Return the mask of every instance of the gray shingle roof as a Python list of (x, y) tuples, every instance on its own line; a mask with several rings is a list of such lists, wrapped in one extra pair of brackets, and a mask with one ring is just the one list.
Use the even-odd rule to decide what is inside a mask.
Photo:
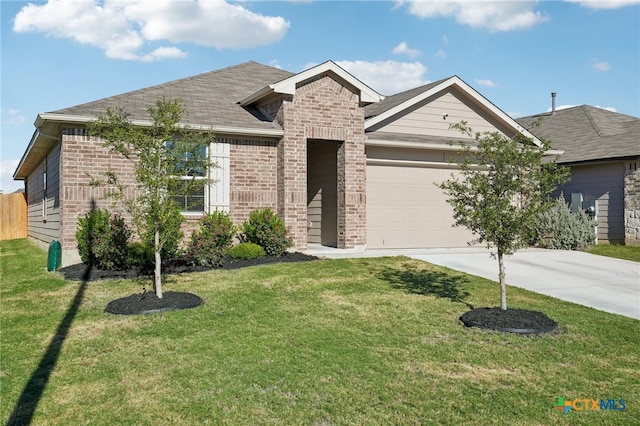
[[(553, 115), (549, 113), (523, 117), (515, 120), (538, 137), (550, 140), (554, 149), (566, 151), (559, 159), (559, 163), (568, 163), (640, 156), (640, 118), (617, 113), (587, 105), (558, 110)], [(536, 127), (532, 124), (541, 118), (540, 125)]]
[(224, 126), (255, 129), (270, 129), (279, 128), (278, 124), (268, 120), (256, 110), (244, 108), (238, 104), (240, 100), (270, 84), (283, 80), (294, 74), (289, 72), (250, 61), (237, 65), (114, 96), (75, 106), (54, 111), (51, 113), (94, 117), (104, 112), (106, 107), (123, 106), (129, 114), (131, 120), (150, 120), (147, 110), (148, 105), (154, 105), (157, 100), (162, 97), (169, 99), (179, 98), (184, 100), (188, 116), (188, 122), (195, 125), (205, 125)]

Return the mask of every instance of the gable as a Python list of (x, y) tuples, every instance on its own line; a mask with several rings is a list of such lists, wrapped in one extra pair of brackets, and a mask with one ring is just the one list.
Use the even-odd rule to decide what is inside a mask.
[(496, 132), (505, 133), (505, 126), (498, 127), (497, 123), (488, 117), (453, 91), (446, 91), (438, 94), (405, 111), (392, 121), (379, 127), (376, 131), (407, 135), (423, 134), (451, 139), (463, 138), (461, 132), (455, 129), (451, 129), (449, 125), (465, 121), (476, 132)]
[(365, 129), (368, 134), (390, 134), (402, 137), (446, 139), (452, 138), (462, 139), (464, 135), (458, 131), (449, 129), (450, 125), (465, 120), (474, 132), (497, 131), (508, 137), (513, 137), (518, 134), (531, 138), (536, 145), (541, 146), (541, 142), (530, 132), (468, 85), (457, 76), (453, 76), (385, 99), (373, 108), (368, 108)]

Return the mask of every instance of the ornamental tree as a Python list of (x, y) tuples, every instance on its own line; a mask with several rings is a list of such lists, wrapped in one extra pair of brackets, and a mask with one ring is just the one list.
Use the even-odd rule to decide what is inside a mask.
[(549, 193), (568, 180), (569, 172), (567, 168), (559, 166), (555, 161), (542, 161), (550, 145), (549, 141), (542, 141), (541, 147), (520, 133), (511, 139), (498, 132), (473, 133), (464, 121), (451, 126), (473, 139), (473, 143), (461, 142), (459, 166), (460, 175), (436, 185), (448, 195), (448, 202), (453, 208), (454, 226), (464, 226), (478, 237), (470, 243), (484, 243), (489, 248), (496, 247), (497, 253), (501, 299), (501, 309), (507, 310), (504, 255), (510, 255), (530, 244), (534, 235), (534, 223), (537, 216), (552, 205)]
[[(136, 191), (131, 191), (114, 171), (107, 171), (106, 176), (107, 184), (114, 188), (109, 194), (121, 202), (131, 215), (141, 240), (152, 241), (154, 255), (154, 288), (158, 298), (162, 298), (161, 264), (163, 247), (176, 241), (176, 231), (183, 220), (180, 210), (188, 206), (183, 202), (198, 199), (192, 195), (208, 183), (208, 171), (211, 166), (207, 153), (207, 147), (214, 137), (211, 131), (193, 129), (183, 123), (187, 115), (182, 101), (178, 99), (171, 100), (159, 99), (155, 105), (147, 108), (152, 122), (148, 125), (133, 125), (125, 108), (108, 108), (87, 126), (89, 135), (104, 140), (104, 146), (130, 160), (135, 171)], [(94, 179), (93, 184), (100, 185), (106, 182)], [(176, 200), (181, 200), (180, 206)]]

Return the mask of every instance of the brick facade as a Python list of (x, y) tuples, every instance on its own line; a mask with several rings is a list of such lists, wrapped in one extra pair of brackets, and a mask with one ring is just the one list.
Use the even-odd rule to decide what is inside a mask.
[[(297, 249), (307, 248), (307, 145), (310, 140), (319, 143), (330, 141), (338, 146), (336, 159), (337, 181), (337, 247), (351, 248), (366, 245), (366, 159), (364, 145), (364, 110), (359, 104), (359, 94), (325, 74), (300, 85), (293, 96), (286, 95), (261, 106), (284, 128), (284, 135), (280, 141), (218, 136), (215, 142), (229, 144), (229, 182), (223, 183), (229, 187), (229, 208), (232, 221), (239, 225), (257, 208), (271, 207), (283, 218)], [(124, 185), (132, 191), (128, 196), (135, 196), (134, 166), (131, 161), (105, 148), (100, 140), (87, 137), (83, 128), (63, 128), (61, 134), (59, 174), (60, 239), (63, 250), (63, 263), (67, 264), (78, 258), (76, 236), (78, 219), (93, 208), (107, 208), (111, 211), (120, 213), (131, 222), (123, 206), (115, 203), (107, 194), (116, 188), (91, 185), (92, 179), (103, 179), (108, 170), (114, 171)], [(195, 227), (200, 215), (190, 215), (183, 227), (187, 238)]]
[(624, 197), (624, 211), (625, 233), (625, 244), (640, 246), (640, 162), (639, 160), (625, 162)]
[(122, 183), (130, 187), (132, 192), (135, 188), (134, 167), (131, 161), (119, 154), (111, 152), (103, 146), (102, 140), (86, 137), (84, 129), (64, 128), (61, 133), (60, 168), (60, 241), (64, 255), (63, 263), (71, 262), (75, 258), (79, 259), (77, 252), (77, 242), (75, 237), (78, 219), (83, 216), (93, 208), (105, 208), (111, 211), (121, 213), (130, 223), (130, 219), (122, 205), (116, 203), (107, 194), (116, 188), (105, 186), (91, 186), (92, 179), (104, 179), (104, 173), (111, 169), (117, 174)]
[(277, 207), (277, 143), (268, 141), (236, 139), (230, 140), (222, 139), (230, 144), (230, 212), (231, 220), (236, 224), (240, 224), (246, 220), (250, 212), (258, 208), (264, 208), (268, 207), (275, 211)]
[(278, 212), (283, 218), (292, 235), (297, 249), (307, 248), (307, 140), (325, 140), (342, 142), (337, 155), (338, 183), (338, 248), (350, 248), (366, 245), (366, 159), (364, 145), (364, 110), (359, 105), (359, 96), (329, 76), (322, 76), (298, 87), (292, 99), (284, 101), (276, 116), (284, 130), (284, 135), (278, 146), (278, 178), (277, 182), (278, 204)]

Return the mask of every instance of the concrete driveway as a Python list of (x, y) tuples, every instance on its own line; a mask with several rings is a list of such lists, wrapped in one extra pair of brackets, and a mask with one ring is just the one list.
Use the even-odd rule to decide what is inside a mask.
[[(505, 256), (506, 280), (508, 285), (522, 288), (563, 300), (594, 308), (603, 311), (640, 319), (640, 263), (616, 259), (574, 251), (527, 249), (516, 252), (513, 256)], [(379, 250), (355, 251), (331, 249), (323, 247), (310, 247), (307, 253), (331, 258), (352, 257), (371, 257), (403, 255), (492, 280), (498, 281), (498, 268), (497, 259), (491, 258), (489, 250), (478, 248), (443, 249)]]

